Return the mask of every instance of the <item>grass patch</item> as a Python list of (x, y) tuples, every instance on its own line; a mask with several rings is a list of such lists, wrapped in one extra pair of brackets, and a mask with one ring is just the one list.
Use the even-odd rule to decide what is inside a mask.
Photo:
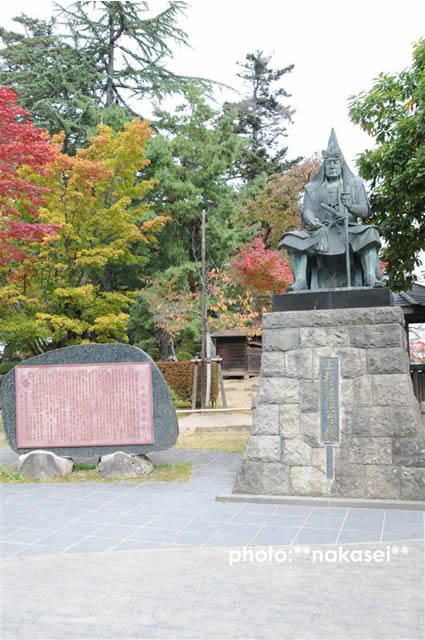
[(8, 446), (7, 438), (6, 437), (3, 422), (1, 414), (1, 411), (0, 414), (0, 447), (4, 447)]
[(68, 482), (75, 483), (94, 482), (115, 483), (119, 482), (132, 483), (173, 482), (189, 482), (192, 472), (192, 463), (188, 462), (181, 462), (173, 464), (163, 464), (155, 465), (153, 472), (149, 475), (135, 478), (103, 478), (97, 470), (95, 465), (83, 464), (75, 464), (72, 472), (62, 476), (58, 476), (45, 480), (32, 479), (24, 478), (20, 473), (7, 469), (4, 465), (0, 465), (0, 483), (11, 483), (50, 482), (59, 483)]
[(250, 433), (250, 427), (244, 427), (239, 428), (231, 427), (225, 427), (223, 428), (198, 428), (192, 433), (181, 433), (177, 441), (176, 447), (187, 449), (200, 449), (227, 452), (244, 453)]

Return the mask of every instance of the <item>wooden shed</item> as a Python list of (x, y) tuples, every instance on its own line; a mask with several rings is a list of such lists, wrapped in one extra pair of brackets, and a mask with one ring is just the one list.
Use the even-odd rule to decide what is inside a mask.
[(235, 329), (228, 329), (213, 333), (211, 336), (214, 342), (217, 356), (222, 358), (222, 367), (223, 375), (227, 377), (237, 376), (259, 375), (261, 364), (261, 337), (249, 337), (246, 334)]

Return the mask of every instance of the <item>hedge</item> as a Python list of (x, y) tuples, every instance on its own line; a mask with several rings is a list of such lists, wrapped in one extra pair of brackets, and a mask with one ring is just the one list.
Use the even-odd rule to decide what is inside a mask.
[[(190, 361), (182, 361), (178, 362), (172, 361), (160, 361), (156, 363), (164, 377), (167, 383), (178, 395), (181, 399), (187, 401), (190, 405), (192, 398), (192, 394), (194, 363)], [(218, 368), (216, 363), (212, 363), (211, 370), (211, 389), (210, 400), (212, 405), (216, 404), (218, 399), (219, 391)], [(201, 375), (200, 366), (198, 366), (197, 404), (200, 404), (200, 381)]]

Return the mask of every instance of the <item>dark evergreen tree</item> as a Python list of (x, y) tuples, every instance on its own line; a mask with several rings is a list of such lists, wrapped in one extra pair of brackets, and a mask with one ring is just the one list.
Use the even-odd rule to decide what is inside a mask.
[(237, 170), (236, 166), (245, 146), (243, 138), (235, 133), (232, 117), (225, 117), (213, 110), (207, 102), (201, 88), (195, 84), (186, 92), (186, 102), (176, 108), (175, 114), (159, 109), (155, 109), (155, 127), (159, 133), (149, 141), (147, 155), (151, 162), (146, 171), (147, 177), (158, 180), (158, 186), (148, 195), (156, 214), (170, 216), (170, 221), (161, 232), (158, 250), (150, 257), (151, 274), (171, 268), (186, 272), (189, 281), (193, 277), (196, 282), (201, 254), (201, 208), (208, 209), (208, 250), (211, 263), (220, 266), (227, 260), (229, 255), (245, 237), (238, 224), (239, 193), (234, 180)]
[(87, 143), (88, 130), (96, 124), (97, 117), (96, 96), (99, 80), (94, 60), (88, 51), (83, 51), (63, 41), (55, 32), (55, 20), (51, 19), (46, 21), (35, 19), (25, 15), (13, 19), (24, 28), (24, 33), (18, 33), (0, 28), (0, 41), (3, 46), (0, 50), (0, 85), (10, 85), (16, 91), (20, 105), (33, 114), (33, 119), (37, 126), (48, 129), (51, 134), (65, 131), (64, 152), (71, 153)]
[[(23, 34), (0, 28), (0, 84), (11, 85), (18, 95), (19, 103), (33, 114), (36, 124), (49, 130), (50, 134), (65, 131), (64, 152), (74, 153), (76, 149), (87, 145), (89, 137), (95, 134), (97, 124), (103, 122), (118, 130), (124, 122), (138, 115), (130, 105), (131, 98), (159, 98), (173, 92), (184, 91), (192, 79), (174, 74), (166, 69), (167, 59), (172, 58), (171, 44), (186, 44), (186, 34), (177, 25), (177, 20), (186, 5), (179, 0), (170, 0), (164, 11), (152, 16), (147, 2), (77, 2), (66, 8), (58, 7), (58, 17), (43, 21), (23, 15), (14, 19), (23, 29)], [(206, 87), (209, 81), (199, 81)]]
[(273, 70), (268, 66), (271, 58), (264, 55), (262, 51), (257, 52), (246, 54), (246, 63), (238, 63), (242, 70), (236, 75), (244, 80), (248, 88), (247, 96), (238, 103), (226, 103), (223, 108), (227, 111), (234, 110), (238, 121), (238, 132), (249, 138), (249, 144), (239, 168), (242, 179), (248, 182), (254, 180), (262, 175), (269, 176), (275, 173), (281, 173), (295, 162), (286, 162), (287, 147), (282, 147), (282, 138), (286, 136), (287, 124), (291, 123), (294, 110), (289, 106), (282, 104), (281, 99), (291, 97), (283, 87), (275, 89), (271, 86), (293, 70), (294, 64), (282, 69)]

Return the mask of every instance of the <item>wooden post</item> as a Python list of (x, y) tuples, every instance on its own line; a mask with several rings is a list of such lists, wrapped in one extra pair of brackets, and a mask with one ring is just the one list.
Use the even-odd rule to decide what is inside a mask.
[(206, 379), (205, 402), (205, 408), (209, 408), (210, 403), (211, 387), (211, 340), (209, 332), (207, 332), (206, 337)]
[(223, 408), (227, 408), (227, 401), (225, 393), (224, 382), (221, 364), (222, 360), (222, 358), (218, 357), (210, 359), (212, 362), (216, 362), (218, 367), (218, 375), (220, 387), (221, 396), (222, 398)]
[(196, 409), (197, 390), (198, 368), (198, 363), (201, 361), (197, 358), (191, 360), (194, 364), (193, 378), (192, 393), (192, 409)]
[(205, 367), (207, 356), (206, 350), (207, 328), (207, 311), (206, 288), (206, 212), (204, 208), (202, 211), (201, 238), (202, 273), (201, 275), (202, 285), (202, 324), (201, 347), (201, 408), (205, 408), (206, 374)]

